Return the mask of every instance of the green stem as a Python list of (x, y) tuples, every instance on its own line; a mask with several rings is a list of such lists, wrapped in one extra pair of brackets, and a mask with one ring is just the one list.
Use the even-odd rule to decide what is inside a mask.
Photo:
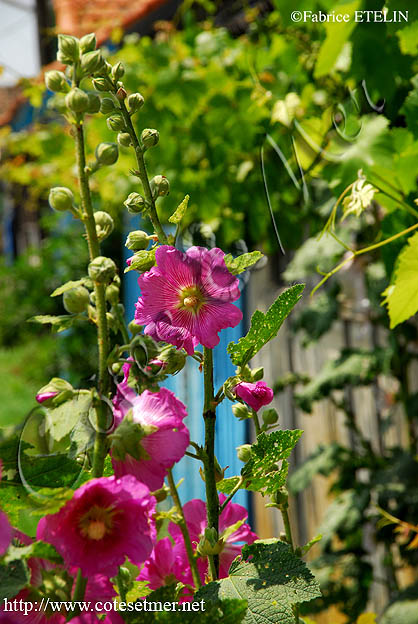
[(158, 237), (160, 244), (167, 244), (168, 242), (167, 237), (163, 229), (158, 216), (155, 203), (155, 200), (152, 194), (149, 181), (144, 158), (144, 153), (138, 139), (130, 116), (123, 101), (120, 104), (121, 113), (124, 119), (127, 130), (131, 138), (134, 148), (137, 164), (139, 176), (143, 187), (145, 198), (149, 207), (149, 217), (151, 222)]
[[(85, 169), (86, 165), (83, 123), (79, 119), (75, 125), (76, 156), (82, 209), (82, 219), (84, 223), (87, 237), (90, 261), (100, 255), (100, 246), (97, 236), (88, 178)], [(109, 389), (110, 379), (107, 366), (107, 359), (109, 351), (109, 339), (106, 312), (105, 285), (94, 282), (94, 288), (96, 304), (98, 335), (99, 364), (98, 377), (99, 394), (106, 395)], [(107, 413), (106, 406), (101, 402), (96, 408), (97, 420), (97, 427), (93, 457), (93, 477), (102, 477), (104, 466), (104, 461), (106, 454), (106, 439)]]
[[(203, 414), (205, 429), (205, 443), (203, 457), (204, 470), (206, 494), (207, 514), (207, 522), (208, 528), (214, 528), (218, 534), (219, 508), (219, 500), (217, 490), (215, 475), (215, 433), (216, 413), (214, 405), (213, 360), (213, 353), (210, 348), (204, 347), (203, 374), (204, 372), (204, 405)], [(208, 555), (210, 571), (212, 580), (218, 579), (219, 561), (219, 556), (215, 555)]]
[(193, 581), (196, 589), (201, 588), (201, 582), (200, 577), (189, 534), (181, 503), (173, 477), (171, 470), (168, 470), (167, 478), (170, 489), (170, 492), (174, 502), (177, 512), (180, 517), (178, 524), (182, 533), (188, 559), (192, 574)]
[(122, 337), (127, 346), (130, 341), (130, 339), (128, 331), (126, 327), (125, 320), (123, 316), (122, 312), (118, 304), (117, 303), (114, 307), (113, 305), (113, 310), (116, 316), (119, 323), (119, 327)]
[(252, 416), (254, 423), (256, 432), (256, 436), (258, 436), (261, 432), (261, 428), (257, 412), (253, 409), (252, 410)]
[[(295, 552), (294, 544), (293, 540), (292, 533), (288, 511), (288, 503), (279, 506), (283, 521), (285, 530), (286, 540), (290, 546), (293, 552)], [(293, 605), (293, 612), (295, 619), (295, 623), (299, 624), (300, 621), (299, 616), (299, 605)]]
[[(88, 579), (83, 577), (80, 568), (77, 573), (76, 581), (74, 590), (72, 598), (72, 602), (82, 602), (84, 598)], [(80, 609), (77, 607), (74, 611), (69, 613), (66, 619), (67, 622), (74, 618), (80, 613)]]
[(236, 485), (225, 500), (220, 507), (220, 514), (224, 510), (227, 505), (232, 499), (233, 497), (238, 491), (242, 486), (244, 479), (243, 477), (240, 477)]

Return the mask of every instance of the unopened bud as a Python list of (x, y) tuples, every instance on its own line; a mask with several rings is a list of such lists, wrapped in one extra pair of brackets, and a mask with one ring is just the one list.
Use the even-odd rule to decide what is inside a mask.
[(133, 231), (128, 234), (125, 245), (129, 249), (135, 251), (146, 249), (148, 246), (150, 238), (146, 232), (139, 230)]
[(183, 349), (177, 349), (171, 346), (167, 346), (158, 354), (157, 359), (162, 363), (163, 372), (167, 374), (174, 374), (180, 371), (184, 368), (186, 362), (187, 356)]
[(50, 190), (48, 199), (50, 207), (59, 212), (69, 210), (72, 208), (74, 202), (74, 198), (73, 194), (71, 190), (65, 187), (55, 187)]
[(118, 574), (120, 581), (126, 585), (130, 585), (128, 584), (131, 583), (132, 579), (132, 575), (129, 569), (123, 566), (120, 566)]
[(119, 301), (119, 289), (117, 285), (113, 283), (106, 287), (106, 289), (105, 296), (107, 301), (113, 305), (117, 305)]
[(129, 147), (131, 144), (131, 137), (129, 133), (125, 132), (120, 132), (117, 136), (117, 140), (119, 144), (120, 145), (124, 147)]
[(138, 193), (134, 192), (130, 193), (124, 203), (125, 207), (127, 208), (129, 213), (134, 214), (138, 214), (142, 212), (145, 208), (145, 199)]
[(101, 100), (101, 103), (100, 112), (105, 115), (112, 113), (116, 110), (116, 107), (114, 102), (111, 98), (107, 97), (106, 97)]
[(169, 493), (169, 488), (168, 490), (167, 486), (164, 486), (158, 490), (152, 492), (152, 494), (155, 498), (157, 502), (158, 503), (164, 501), (167, 497)]
[(96, 158), (98, 162), (102, 165), (113, 165), (118, 159), (119, 152), (117, 144), (113, 143), (100, 143), (97, 147), (95, 153)]
[(246, 406), (240, 403), (237, 403), (232, 406), (232, 411), (235, 417), (241, 420), (247, 419), (251, 417), (251, 414)]
[(63, 379), (59, 378), (52, 378), (49, 383), (41, 388), (36, 395), (36, 400), (40, 403), (47, 407), (51, 407), (59, 404), (60, 400), (65, 400), (73, 395), (74, 389), (70, 383)]
[(155, 265), (155, 250), (140, 250), (133, 255), (129, 260), (129, 267), (140, 272), (148, 271), (150, 269)]
[(114, 81), (119, 81), (123, 76), (125, 72), (124, 65), (120, 62), (119, 62), (113, 66), (111, 72), (112, 77)]
[(70, 88), (66, 80), (63, 72), (57, 70), (53, 70), (45, 73), (44, 77), (46, 86), (50, 91), (62, 93), (67, 93)]
[(89, 93), (88, 96), (89, 104), (86, 112), (90, 114), (93, 114), (98, 113), (101, 107), (101, 102), (99, 96), (95, 93)]
[(78, 286), (74, 288), (64, 292), (63, 297), (63, 303), (64, 307), (68, 313), (73, 314), (81, 313), (86, 310), (89, 304), (89, 291), (83, 286)]
[(253, 383), (262, 379), (264, 375), (264, 368), (262, 367), (257, 367), (259, 368), (252, 369), (251, 372), (251, 376)]
[(272, 494), (271, 499), (274, 504), (285, 509), (288, 507), (288, 494), (287, 489), (283, 487), (278, 490)]
[(90, 278), (95, 282), (107, 284), (111, 282), (113, 278), (116, 273), (116, 266), (113, 260), (109, 258), (101, 256), (98, 256), (91, 261), (88, 267), (88, 273)]
[(167, 178), (161, 175), (158, 175), (153, 177), (150, 182), (150, 186), (153, 197), (155, 198), (168, 195), (170, 190), (170, 184)]
[(87, 94), (82, 90), (76, 87), (75, 86), (66, 96), (65, 101), (67, 106), (70, 110), (74, 112), (79, 113), (85, 112), (88, 108), (89, 104), (89, 99)]
[(105, 78), (101, 77), (96, 77), (98, 78), (93, 78), (92, 83), (95, 89), (98, 91), (102, 92), (109, 91), (109, 87), (108, 82)]
[(267, 425), (272, 425), (276, 423), (277, 423), (279, 417), (277, 411), (273, 408), (269, 408), (265, 410), (264, 410), (262, 414), (262, 418), (264, 423)]
[(86, 53), (82, 55), (81, 60), (81, 68), (84, 74), (90, 75), (100, 71), (104, 69), (105, 62), (103, 58), (102, 54), (100, 50), (95, 50)]
[(143, 96), (139, 93), (134, 93), (129, 96), (127, 101), (129, 110), (130, 113), (133, 114), (139, 110), (143, 105), (144, 104), (144, 100)]
[(126, 90), (122, 87), (119, 87), (116, 93), (116, 96), (119, 101), (124, 101), (127, 95), (127, 94)]
[(109, 129), (116, 132), (120, 131), (125, 130), (125, 123), (121, 115), (113, 115), (107, 119), (107, 125)]
[(132, 334), (134, 336), (141, 333), (143, 328), (143, 326), (137, 324), (135, 320), (133, 320), (128, 324), (128, 328), (129, 330)]
[(144, 129), (141, 134), (141, 142), (144, 149), (148, 149), (158, 144), (159, 139), (159, 134), (157, 130), (153, 129)]
[(79, 44), (78, 40), (74, 37), (70, 35), (64, 35), (60, 34), (58, 37), (58, 49), (57, 60), (64, 64), (70, 64), (74, 62), (79, 60)]
[(89, 33), (82, 37), (79, 42), (81, 52), (84, 54), (95, 50), (96, 48), (96, 37), (94, 33)]
[(197, 547), (197, 552), (200, 556), (217, 555), (221, 553), (225, 544), (221, 538), (219, 541), (216, 529), (213, 527), (211, 528), (207, 527)]
[(113, 219), (110, 214), (104, 211), (98, 211), (94, 213), (94, 218), (96, 226), (96, 231), (97, 237), (100, 242), (107, 238), (114, 229), (114, 223)]
[(251, 457), (251, 445), (249, 444), (244, 444), (236, 448), (237, 452), (238, 459), (243, 462), (247, 463)]

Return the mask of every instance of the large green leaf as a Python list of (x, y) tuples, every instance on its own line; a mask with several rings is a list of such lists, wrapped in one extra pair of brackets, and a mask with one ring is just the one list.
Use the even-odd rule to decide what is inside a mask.
[(2, 602), (4, 598), (10, 599), (17, 595), (19, 591), (29, 584), (30, 576), (30, 572), (26, 564), (22, 560), (17, 560), (5, 565), (0, 564), (0, 599)]
[(224, 260), (227, 268), (233, 275), (237, 275), (241, 273), (258, 262), (264, 255), (259, 251), (252, 251), (254, 252), (245, 253), (235, 258), (230, 254), (225, 255)]
[(244, 547), (242, 553), (242, 560), (238, 558), (231, 565), (228, 577), (204, 586), (196, 594), (196, 600), (203, 599), (208, 601), (231, 598), (238, 598), (248, 601), (248, 609), (242, 624), (294, 624), (293, 605), (310, 600), (320, 596), (319, 585), (304, 562), (294, 555), (289, 546), (279, 541), (270, 543), (256, 542), (249, 546)]
[(92, 403), (92, 396), (90, 392), (86, 391), (79, 391), (76, 396), (55, 408), (48, 409), (46, 415), (45, 427), (55, 441), (61, 441), (65, 436), (69, 435), (83, 415), (88, 414)]
[(283, 430), (275, 431), (268, 435), (262, 433), (258, 436), (257, 441), (251, 448), (251, 457), (242, 470), (242, 476), (246, 478), (245, 487), (248, 489), (270, 495), (274, 493), (285, 484), (288, 471), (288, 464), (287, 459), (303, 432), (304, 431), (297, 430)]
[(252, 316), (250, 328), (246, 336), (239, 339), (238, 343), (229, 343), (227, 349), (233, 363), (238, 366), (243, 366), (268, 342), (276, 336), (283, 322), (301, 297), (301, 294), (304, 288), (304, 284), (297, 284), (284, 291), (269, 308), (266, 313), (256, 310)]
[(67, 315), (54, 316), (50, 315), (38, 315), (33, 317), (28, 321), (43, 324), (51, 324), (53, 331), (60, 332), (70, 328), (76, 320), (86, 320), (86, 316), (81, 314), (71, 314)]
[(385, 298), (383, 304), (387, 303), (391, 329), (414, 315), (418, 310), (418, 232), (409, 238), (407, 243), (398, 256), (397, 266), (395, 270), (395, 276), (394, 283), (389, 286), (382, 294)]

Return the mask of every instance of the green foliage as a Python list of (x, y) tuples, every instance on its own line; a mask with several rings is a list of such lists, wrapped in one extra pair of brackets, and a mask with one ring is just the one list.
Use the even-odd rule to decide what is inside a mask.
[(267, 622), (271, 624), (294, 624), (293, 605), (310, 600), (319, 596), (319, 586), (304, 562), (293, 554), (289, 546), (279, 541), (271, 543), (258, 542), (243, 548), (242, 559), (236, 559), (232, 564), (227, 578), (203, 586), (196, 595), (196, 599), (214, 600), (240, 597), (248, 601), (248, 609), (242, 624), (262, 624)]
[(235, 258), (231, 254), (227, 254), (224, 259), (226, 265), (228, 269), (233, 275), (237, 275), (241, 273), (258, 262), (264, 255), (260, 252), (255, 250), (254, 252), (243, 254)]
[(284, 320), (285, 320), (301, 297), (304, 285), (298, 284), (284, 291), (269, 308), (266, 313), (256, 310), (252, 316), (250, 328), (246, 336), (239, 339), (238, 343), (229, 343), (227, 350), (233, 363), (238, 366), (245, 366), (252, 357), (268, 342), (276, 336)]
[(30, 579), (30, 572), (26, 564), (21, 560), (11, 562), (7, 565), (0, 564), (0, 600), (13, 598), (16, 594), (28, 584)]
[(398, 257), (397, 264), (395, 271), (394, 281), (382, 294), (385, 298), (383, 303), (388, 305), (388, 311), (390, 319), (390, 328), (392, 329), (415, 314), (418, 310), (418, 233), (416, 233), (408, 239), (408, 243), (402, 250)]
[(314, 476), (320, 474), (324, 476), (328, 476), (340, 465), (342, 460), (347, 457), (347, 450), (338, 443), (334, 442), (328, 445), (319, 445), (317, 449), (300, 465), (293, 471), (288, 480), (288, 488), (291, 493), (296, 494), (302, 491), (309, 486)]

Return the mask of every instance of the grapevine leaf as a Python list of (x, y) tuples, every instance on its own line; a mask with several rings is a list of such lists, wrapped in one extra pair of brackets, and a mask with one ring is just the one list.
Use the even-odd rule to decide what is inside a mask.
[(224, 258), (225, 264), (230, 273), (237, 275), (241, 273), (258, 262), (264, 255), (259, 251), (254, 251), (249, 253), (245, 253), (235, 258), (230, 254), (225, 255)]
[(189, 195), (186, 195), (182, 202), (179, 205), (175, 211), (168, 220), (171, 223), (177, 224), (181, 221), (187, 209), (189, 200), (190, 199)]
[(195, 596), (196, 600), (203, 599), (207, 601), (231, 598), (240, 598), (248, 602), (247, 612), (242, 622), (248, 624), (294, 624), (293, 604), (312, 600), (320, 595), (319, 586), (304, 562), (293, 553), (288, 545), (282, 542), (269, 540), (269, 543), (256, 542), (249, 546), (245, 546), (242, 551), (242, 558), (235, 559), (230, 568), (228, 577), (208, 584), (202, 587)]
[(238, 366), (243, 366), (268, 342), (276, 336), (283, 322), (301, 297), (301, 294), (304, 288), (304, 284), (298, 284), (289, 288), (280, 295), (270, 307), (265, 314), (257, 309), (252, 317), (250, 328), (246, 336), (239, 339), (238, 343), (229, 343), (227, 350), (233, 363)]
[[(261, 492), (264, 497), (265, 494), (271, 495), (284, 485), (286, 480), (288, 469), (288, 464), (287, 459), (303, 432), (297, 429), (295, 430), (281, 430), (273, 432), (268, 435), (261, 433), (257, 438), (257, 442), (251, 446), (251, 457), (242, 470), (242, 475), (246, 480), (245, 485), (248, 490)], [(281, 462), (280, 466), (277, 462)]]
[(382, 294), (385, 298), (382, 304), (387, 304), (390, 321), (390, 328), (392, 329), (412, 316), (418, 311), (418, 232), (409, 238), (407, 243), (401, 251), (398, 257), (394, 283), (389, 286)]
[(0, 564), (0, 600), (14, 598), (19, 592), (22, 589), (29, 584), (30, 578), (30, 572), (26, 564), (22, 560), (18, 560), (6, 565)]

